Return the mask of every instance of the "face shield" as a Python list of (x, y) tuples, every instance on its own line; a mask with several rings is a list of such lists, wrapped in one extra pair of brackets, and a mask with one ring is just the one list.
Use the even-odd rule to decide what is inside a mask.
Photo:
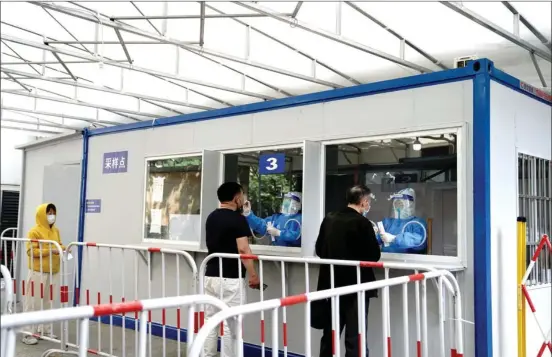
[(290, 215), (297, 214), (301, 209), (301, 194), (299, 193), (292, 192), (285, 195), (282, 204), (281, 209), (281, 213), (285, 215)]
[(408, 188), (400, 191), (394, 194), (390, 198), (392, 205), (392, 217), (398, 219), (407, 219), (413, 217), (415, 214), (415, 194), (414, 189)]

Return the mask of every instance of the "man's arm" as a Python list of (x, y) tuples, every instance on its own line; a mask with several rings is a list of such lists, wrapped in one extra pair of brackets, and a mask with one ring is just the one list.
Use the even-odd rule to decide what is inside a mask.
[[(236, 239), (237, 246), (239, 254), (253, 255), (249, 245), (248, 241), (248, 237), (241, 237)], [(257, 276), (253, 261), (252, 259), (243, 259), (242, 261), (250, 278), (256, 276)]]
[(370, 221), (366, 218), (362, 218), (363, 221), (359, 224), (359, 233), (356, 239), (357, 244), (357, 248), (355, 251), (358, 260), (365, 261), (370, 261), (375, 262), (380, 260), (381, 256), (381, 250), (378, 242), (376, 236), (374, 229)]
[[(240, 219), (237, 223), (236, 242), (239, 254), (244, 254), (251, 255), (252, 253), (249, 243), (248, 238), (250, 234), (249, 224), (244, 216), (240, 216)], [(257, 276), (253, 261), (252, 259), (247, 259), (242, 261), (246, 269), (250, 279)]]
[(316, 241), (315, 248), (315, 252), (318, 257), (323, 258), (322, 256), (324, 251), (325, 251), (324, 247), (325, 243), (325, 233), (326, 217), (325, 217), (322, 222), (320, 226), (319, 233)]

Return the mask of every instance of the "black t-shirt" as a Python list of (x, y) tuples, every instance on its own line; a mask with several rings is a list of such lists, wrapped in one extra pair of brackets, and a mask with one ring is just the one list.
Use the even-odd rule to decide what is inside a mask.
[[(206, 232), (206, 242), (209, 254), (218, 253), (224, 253), (239, 254), (236, 239), (251, 236), (250, 229), (245, 217), (238, 212), (228, 209), (217, 209), (208, 216), (205, 224)], [(242, 267), (242, 279), (247, 274), (244, 266), (239, 259), (230, 258), (222, 259), (223, 278), (238, 278), (239, 272), (239, 263)], [(213, 258), (207, 263), (206, 276), (215, 277), (219, 277), (219, 262), (220, 258)]]

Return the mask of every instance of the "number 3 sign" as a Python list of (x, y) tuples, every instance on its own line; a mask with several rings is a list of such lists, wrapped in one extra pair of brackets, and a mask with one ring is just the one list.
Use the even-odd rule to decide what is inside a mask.
[(259, 172), (261, 175), (272, 174), (279, 174), (285, 172), (285, 154), (267, 154), (265, 155), (260, 155), (259, 160)]

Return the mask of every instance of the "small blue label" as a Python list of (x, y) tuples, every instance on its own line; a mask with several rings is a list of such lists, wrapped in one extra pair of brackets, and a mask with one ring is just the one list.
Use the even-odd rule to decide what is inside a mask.
[(285, 172), (285, 154), (270, 154), (260, 155), (259, 160), (259, 172), (261, 175), (274, 174), (280, 174)]
[(87, 199), (86, 202), (86, 213), (101, 213), (101, 199)]
[(128, 151), (123, 151), (119, 152), (112, 152), (104, 153), (102, 167), (103, 165), (103, 174), (120, 173), (127, 172), (128, 166)]

